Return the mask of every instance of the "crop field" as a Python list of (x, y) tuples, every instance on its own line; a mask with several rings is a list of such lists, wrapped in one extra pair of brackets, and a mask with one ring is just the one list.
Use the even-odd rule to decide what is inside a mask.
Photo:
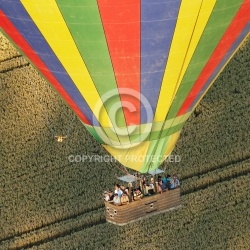
[[(206, 249), (245, 250), (250, 249), (250, 43), (249, 36), (229, 63), (186, 123), (173, 153), (181, 157), (181, 161), (174, 163), (165, 161), (162, 166), (166, 173), (177, 173), (182, 183), (181, 209), (158, 215), (121, 227), (106, 222), (102, 197), (102, 192), (113, 187), (117, 177), (123, 174), (117, 167), (119, 163), (113, 162), (83, 161), (71, 162), (68, 157), (79, 155), (107, 155), (106, 151), (90, 136), (82, 124), (54, 90), (37, 72), (27, 60), (0, 33), (0, 160), (1, 164), (0, 185), (0, 250), (21, 249), (67, 250), (72, 249), (152, 249), (193, 249)], [(55, 135), (67, 136), (62, 143), (57, 142)]]

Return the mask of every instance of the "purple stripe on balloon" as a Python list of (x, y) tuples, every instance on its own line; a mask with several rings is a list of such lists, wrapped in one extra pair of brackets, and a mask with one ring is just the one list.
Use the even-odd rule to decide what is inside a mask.
[[(179, 0), (154, 0), (153, 5), (151, 0), (141, 1), (141, 94), (146, 97), (154, 113), (157, 105), (160, 90), (170, 47), (176, 23), (179, 10), (180, 2)], [(141, 123), (147, 122), (147, 112), (146, 107), (141, 106)]]
[(15, 1), (7, 0), (5, 1), (1, 0), (0, 3), (1, 8), (21, 34), (37, 54), (50, 70), (51, 72), (76, 104), (83, 114), (84, 114), (91, 124), (99, 124), (97, 120), (93, 115), (93, 113), (84, 99), (70, 77), (68, 75), (61, 63), (56, 56), (32, 20), (23, 6), (19, 1)]

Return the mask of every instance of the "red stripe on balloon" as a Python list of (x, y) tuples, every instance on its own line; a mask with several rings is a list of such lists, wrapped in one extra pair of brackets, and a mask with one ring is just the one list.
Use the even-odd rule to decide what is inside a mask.
[(54, 76), (28, 43), (27, 42), (11, 22), (7, 17), (1, 10), (0, 13), (0, 20), (1, 26), (5, 31), (8, 36), (12, 39), (14, 43), (18, 45), (27, 57), (39, 70), (42, 74), (53, 86), (60, 94), (69, 105), (71, 108), (78, 116), (81, 120), (83, 122), (86, 124), (90, 125), (90, 123), (83, 113), (80, 110), (68, 94), (60, 84)]
[(216, 68), (227, 52), (240, 34), (249, 21), (250, 5), (250, 0), (246, 0), (241, 6), (219, 43), (213, 53), (200, 75), (183, 104), (179, 111), (177, 115), (178, 116), (185, 114), (196, 97), (199, 93), (203, 86), (207, 81), (210, 76)]
[[(124, 1), (110, 0), (98, 0), (98, 4), (100, 13), (107, 42), (110, 55), (118, 88), (128, 88), (140, 93), (140, 0), (128, 0)], [(121, 94), (120, 96), (127, 125), (140, 124), (140, 94), (134, 97), (128, 93), (126, 94)], [(134, 106), (130, 111), (129, 109), (129, 105)]]

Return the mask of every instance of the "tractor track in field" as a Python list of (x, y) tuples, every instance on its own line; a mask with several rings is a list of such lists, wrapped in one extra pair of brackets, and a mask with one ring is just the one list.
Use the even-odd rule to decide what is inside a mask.
[(90, 228), (94, 226), (100, 225), (106, 223), (106, 221), (105, 216), (101, 221), (97, 222), (92, 222), (88, 223), (72, 228), (68, 229), (61, 233), (55, 233), (54, 235), (41, 240), (36, 241), (31, 243), (24, 244), (18, 247), (10, 247), (9, 250), (16, 250), (27, 249), (32, 247), (41, 245), (51, 241), (53, 241), (59, 238), (62, 238), (73, 233), (74, 233)]
[(6, 73), (12, 71), (16, 69), (19, 69), (27, 66), (31, 64), (23, 57), (21, 56), (16, 56), (14, 57), (2, 60), (0, 66), (0, 73)]
[(5, 58), (1, 60), (0, 59), (0, 63), (1, 63), (12, 60), (13, 59), (19, 58), (20, 57), (24, 57), (20, 54), (18, 55), (17, 55), (10, 57)]
[(208, 169), (206, 169), (199, 171), (193, 173), (185, 176), (180, 180), (184, 181), (193, 177), (196, 176), (200, 177), (201, 176), (209, 173), (209, 172), (217, 170), (222, 169), (231, 165), (241, 163), (250, 159), (250, 155), (248, 155), (240, 159), (235, 160), (231, 160), (229, 161), (216, 166), (214, 166)]
[(187, 190), (183, 192), (181, 192), (181, 195), (186, 195), (200, 191), (215, 185), (219, 183), (222, 183), (226, 181), (230, 181), (232, 179), (237, 178), (243, 176), (248, 176), (246, 175), (250, 174), (250, 169), (247, 169), (241, 172), (232, 174), (224, 177), (220, 177), (219, 179), (213, 181), (209, 181), (209, 182), (198, 186), (189, 190)]
[(0, 244), (5, 241), (8, 241), (18, 237), (21, 237), (22, 235), (29, 234), (36, 231), (40, 230), (46, 227), (49, 227), (55, 224), (58, 224), (62, 222), (68, 221), (72, 219), (76, 219), (76, 218), (97, 210), (103, 208), (104, 206), (105, 205), (100, 205), (94, 208), (85, 209), (84, 211), (77, 213), (76, 213), (73, 215), (69, 215), (64, 217), (64, 218), (47, 223), (45, 223), (42, 225), (35, 228), (29, 230), (25, 230), (19, 233), (0, 239)]

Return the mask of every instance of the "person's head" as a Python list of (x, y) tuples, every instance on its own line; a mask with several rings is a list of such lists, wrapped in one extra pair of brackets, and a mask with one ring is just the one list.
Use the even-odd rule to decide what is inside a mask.
[(167, 173), (167, 178), (170, 178), (172, 176), (168, 174)]
[(116, 190), (120, 189), (120, 185), (118, 184), (116, 184), (115, 187)]
[(118, 196), (117, 192), (116, 194), (115, 192), (114, 197), (117, 198)]

